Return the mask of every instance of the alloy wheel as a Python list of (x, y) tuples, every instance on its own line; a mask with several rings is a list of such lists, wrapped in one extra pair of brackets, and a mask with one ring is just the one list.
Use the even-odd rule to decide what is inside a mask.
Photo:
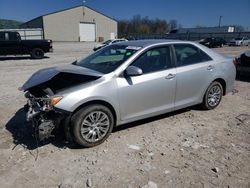
[(218, 85), (214, 85), (209, 91), (207, 101), (208, 99), (208, 103), (211, 107), (215, 107), (220, 102), (222, 95), (222, 93), (221, 89)]
[(90, 113), (83, 119), (81, 126), (81, 134), (83, 138), (87, 141), (92, 143), (101, 140), (106, 135), (109, 130), (110, 126), (110, 121), (107, 114), (101, 111), (94, 111)]

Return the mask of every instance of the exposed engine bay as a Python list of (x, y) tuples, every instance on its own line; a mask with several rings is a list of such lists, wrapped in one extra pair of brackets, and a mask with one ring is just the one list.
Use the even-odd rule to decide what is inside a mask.
[(63, 118), (62, 114), (57, 113), (50, 104), (50, 98), (49, 96), (39, 97), (34, 97), (28, 90), (25, 95), (25, 96), (28, 100), (26, 106), (25, 104), (25, 109), (27, 113), (26, 120), (32, 123), (32, 126), (35, 132), (35, 136), (37, 136), (38, 137), (40, 141), (50, 138), (52, 135), (53, 130), (60, 124), (60, 120)]
[(23, 90), (27, 99), (27, 103), (24, 108), (27, 113), (26, 117), (27, 121), (31, 122), (34, 130), (35, 136), (37, 136), (38, 140), (42, 141), (49, 138), (53, 136), (54, 131), (61, 126), (63, 120), (71, 115), (69, 112), (62, 111), (54, 107), (56, 102), (60, 101), (62, 98), (61, 96), (57, 96), (57, 93), (65, 89), (88, 82), (95, 80), (101, 77), (99, 73), (94, 71), (73, 65), (69, 65), (61, 68), (54, 67), (41, 70), (32, 75), (30, 79), (19, 89)]

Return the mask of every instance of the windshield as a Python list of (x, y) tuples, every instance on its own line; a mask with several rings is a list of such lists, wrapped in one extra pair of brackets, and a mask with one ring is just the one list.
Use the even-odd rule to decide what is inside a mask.
[(87, 57), (77, 62), (76, 61), (76, 65), (80, 66), (97, 71), (105, 74), (109, 73), (113, 71), (117, 68), (131, 56), (137, 51), (141, 48), (139, 47), (130, 46), (124, 45), (113, 45), (106, 47)]
[(101, 44), (105, 44), (108, 45), (112, 40), (108, 40), (104, 42)]

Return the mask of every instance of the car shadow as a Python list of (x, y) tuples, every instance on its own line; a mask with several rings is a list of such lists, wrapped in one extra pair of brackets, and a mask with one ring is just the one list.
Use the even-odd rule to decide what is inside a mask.
[[(68, 143), (64, 138), (64, 135), (62, 130), (58, 130), (58, 132), (56, 132), (56, 136), (47, 140), (44, 142), (40, 142), (33, 136), (34, 134), (31, 123), (26, 121), (26, 113), (23, 107), (22, 109), (21, 107), (7, 123), (5, 126), (8, 131), (12, 134), (13, 139), (13, 143), (16, 145), (21, 145), (28, 149), (29, 150), (33, 150), (40, 147), (45, 145), (50, 144), (50, 143), (59, 148), (71, 147), (72, 144)], [(74, 147), (73, 145), (72, 148)]]
[[(63, 130), (61, 129), (60, 129), (55, 133), (55, 137), (48, 139), (44, 142), (40, 142), (33, 136), (34, 134), (31, 123), (27, 122), (26, 119), (26, 113), (24, 109), (25, 108), (20, 108), (15, 114), (7, 123), (6, 126), (6, 130), (8, 130), (11, 134), (13, 138), (13, 142), (15, 145), (13, 149), (18, 145), (22, 145), (23, 146), (29, 150), (34, 150), (42, 146), (49, 144), (51, 144), (59, 148), (65, 148), (67, 147), (71, 149), (83, 149), (83, 147), (77, 145), (71, 142), (66, 141)], [(114, 128), (113, 133), (115, 133), (126, 129), (131, 128), (159, 120), (183, 113), (191, 110), (190, 108), (186, 108), (186, 109), (179, 110), (174, 112), (166, 113), (168, 114), (159, 115), (154, 117), (148, 118), (130, 123), (125, 124)]]
[[(172, 112), (156, 116), (144, 119), (129, 123), (119, 126), (115, 127), (113, 131), (114, 132), (118, 132), (126, 129), (135, 127), (140, 126), (144, 124), (150, 123), (156, 121), (167, 118), (184, 113), (189, 111), (193, 108), (186, 108)], [(197, 109), (199, 108), (197, 107), (196, 107)]]
[[(0, 57), (0, 61), (16, 60), (42, 60), (40, 59), (36, 59), (32, 58), (29, 56), (2, 56), (4, 57)], [(45, 56), (41, 59), (47, 59), (51, 57)]]

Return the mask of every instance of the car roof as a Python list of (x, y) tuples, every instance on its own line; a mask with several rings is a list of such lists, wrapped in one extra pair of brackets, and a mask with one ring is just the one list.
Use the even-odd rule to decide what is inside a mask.
[(195, 46), (200, 48), (202, 50), (207, 53), (215, 59), (224, 59), (225, 57), (210, 49), (202, 45), (197, 42), (188, 41), (178, 40), (159, 39), (152, 39), (148, 40), (148, 39), (146, 40), (135, 40), (123, 42), (116, 43), (115, 45), (124, 45), (138, 47), (146, 48), (150, 46), (158, 45), (163, 44), (191, 44)]
[(115, 38), (117, 39), (113, 39), (113, 41), (118, 40), (126, 40), (128, 39), (120, 38)]
[(190, 42), (188, 41), (173, 40), (161, 39), (152, 39), (150, 40), (135, 40), (123, 42), (118, 43), (117, 45), (124, 45), (133, 46), (144, 47), (142, 48), (149, 46), (162, 43), (166, 43), (179, 42)]
[(0, 31), (0, 33), (16, 33), (18, 31)]

